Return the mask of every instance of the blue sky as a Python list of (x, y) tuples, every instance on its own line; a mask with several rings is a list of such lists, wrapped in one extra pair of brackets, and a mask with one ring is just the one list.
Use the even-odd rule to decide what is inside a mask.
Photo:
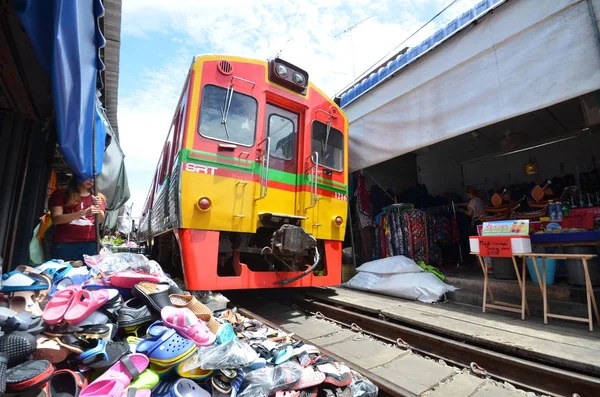
[[(307, 70), (312, 81), (330, 95), (338, 93), (369, 67), (392, 51), (403, 41), (452, 1), (448, 0), (331, 0), (327, 1), (311, 0), (232, 0), (228, 1), (202, 0), (123, 0), (118, 114), (121, 143), (125, 153), (134, 215), (139, 214), (145, 198), (193, 55), (207, 53), (238, 55), (261, 59), (272, 58), (282, 49), (281, 57)], [(475, 4), (477, 0), (460, 0), (404, 45), (411, 46), (417, 44), (453, 18)], [(341, 32), (368, 18), (349, 32)]]

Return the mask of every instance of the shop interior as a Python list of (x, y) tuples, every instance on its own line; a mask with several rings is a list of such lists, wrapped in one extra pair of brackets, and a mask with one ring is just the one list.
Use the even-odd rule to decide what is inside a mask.
[[(353, 231), (348, 236), (344, 246), (350, 246), (353, 238), (357, 266), (368, 261), (394, 255), (403, 255), (439, 268), (448, 275), (475, 274), (482, 276), (480, 267), (470, 253), (468, 237), (473, 231), (470, 217), (458, 211), (459, 204), (468, 202), (465, 187), (474, 187), (486, 205), (486, 220), (505, 219), (529, 219), (534, 226), (532, 232), (548, 224), (550, 214), (548, 203), (560, 201), (562, 214), (568, 214), (571, 209), (600, 207), (600, 109), (600, 92), (599, 91), (478, 129), (352, 173), (350, 191)], [(597, 263), (590, 265), (590, 275), (598, 282)], [(568, 282), (565, 272), (557, 275), (557, 283)], [(600, 230), (598, 218), (591, 229)], [(532, 192), (541, 188), (543, 194), (539, 196)], [(590, 244), (587, 249), (596, 250), (598, 245)], [(576, 231), (565, 228), (562, 232)], [(403, 133), (400, 125), (397, 133)]]

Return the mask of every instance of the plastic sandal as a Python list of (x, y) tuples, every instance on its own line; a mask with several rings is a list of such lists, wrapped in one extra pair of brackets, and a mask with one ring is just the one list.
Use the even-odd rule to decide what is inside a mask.
[(0, 337), (0, 352), (4, 353), (7, 357), (9, 366), (23, 362), (37, 349), (37, 342), (36, 337), (25, 331), (16, 331)]
[(188, 379), (180, 379), (174, 382), (161, 382), (152, 392), (152, 397), (211, 397), (211, 394), (199, 386), (194, 382)]
[[(129, 343), (121, 342), (109, 342), (107, 343), (102, 340), (98, 340), (98, 346), (94, 349), (94, 353), (84, 356), (90, 351), (85, 351), (82, 355), (77, 356), (83, 363), (87, 367), (91, 369), (105, 369), (110, 367), (116, 363), (120, 359), (130, 353)], [(101, 343), (105, 346), (101, 352), (99, 347)], [(80, 359), (83, 356), (85, 358)]]
[(88, 276), (78, 275), (74, 275), (72, 276), (67, 276), (60, 279), (54, 282), (48, 296), (52, 297), (58, 292), (68, 287), (73, 285), (77, 285), (81, 286), (81, 285), (90, 278)]
[(237, 337), (234, 330), (232, 325), (229, 323), (224, 323), (226, 324), (221, 324), (216, 335), (216, 343), (219, 344), (223, 344), (227, 342), (232, 340), (237, 339)]
[(64, 315), (64, 321), (72, 325), (77, 325), (83, 321), (88, 316), (97, 309), (103, 306), (108, 301), (109, 293), (107, 290), (91, 291), (83, 290), (79, 289), (73, 298), (72, 304)]
[[(137, 346), (136, 351), (147, 355), (152, 363), (162, 367), (173, 366), (187, 359), (195, 352), (197, 348), (194, 342), (181, 336), (173, 329), (169, 329), (165, 327), (159, 321), (148, 329), (149, 338), (143, 339)], [(162, 328), (162, 332), (158, 331)]]
[(167, 282), (156, 283), (146, 282), (141, 282), (143, 283), (136, 284), (133, 289), (133, 294), (149, 307), (159, 312), (161, 311), (163, 307), (171, 306), (171, 302), (169, 298), (169, 292), (170, 284)]
[(39, 273), (35, 268), (28, 266), (22, 265), (18, 265), (15, 270), (20, 271), (25, 274), (39, 281), (44, 284), (48, 285), (47, 289), (37, 291), (37, 300), (40, 302), (45, 300), (49, 293), (51, 289), (52, 285), (52, 276), (45, 272)]
[(100, 339), (107, 338), (110, 334), (110, 327), (102, 324), (93, 325), (81, 327), (84, 328), (80, 331), (75, 332), (75, 336), (79, 338), (88, 339)]
[(82, 389), (86, 387), (88, 383), (86, 378), (83, 374), (67, 369), (62, 369), (55, 372), (50, 381), (48, 386), (49, 390), (49, 396), (72, 397), (78, 397)]
[(36, 333), (40, 332), (45, 328), (41, 317), (30, 314), (26, 312), (22, 312), (18, 313), (5, 307), (0, 307), (0, 326), (3, 330), (26, 331), (32, 333)]
[(210, 346), (216, 341), (216, 335), (210, 332), (205, 323), (198, 319), (194, 313), (189, 308), (177, 308), (170, 306), (161, 309), (161, 316), (165, 325), (178, 331), (183, 336), (194, 341), (199, 346)]
[(32, 360), (18, 365), (7, 370), (6, 376), (7, 390), (17, 392), (35, 388), (47, 382), (51, 378), (54, 371), (54, 366), (49, 362), (45, 360)]
[(198, 367), (185, 372), (184, 368), (186, 364), (189, 360), (187, 360), (177, 365), (177, 373), (180, 377), (190, 379), (197, 381), (203, 380), (207, 378), (213, 374), (213, 370), (204, 370)]
[(71, 307), (75, 297), (81, 289), (79, 286), (71, 286), (57, 293), (48, 303), (43, 313), (43, 318), (46, 323), (52, 325), (58, 324), (63, 320), (66, 313)]
[(145, 281), (153, 283), (159, 283), (160, 279), (156, 276), (151, 274), (137, 272), (131, 271), (122, 271), (113, 275), (110, 279), (111, 284), (116, 287), (125, 288), (131, 289), (137, 284)]
[(49, 287), (49, 285), (22, 272), (17, 270), (15, 270), (8, 273), (2, 275), (2, 287), (0, 290), (0, 292), (7, 293), (21, 291), (36, 291), (47, 290)]
[(69, 356), (70, 352), (69, 350), (61, 346), (56, 340), (50, 339), (44, 336), (39, 336), (37, 339), (37, 347), (33, 354), (33, 358), (36, 360), (47, 360), (53, 364), (57, 364), (65, 360)]
[(61, 260), (51, 260), (46, 262), (35, 268), (37, 272), (45, 272), (49, 274), (55, 281), (66, 276), (68, 272), (72, 269), (72, 265), (68, 263)]
[(149, 362), (147, 357), (142, 354), (131, 354), (131, 355), (123, 357), (102, 375), (82, 390), (79, 397), (121, 397), (125, 388), (130, 385), (131, 381), (138, 376), (148, 367)]
[(40, 316), (43, 314), (38, 302), (34, 291), (17, 291), (19, 292), (14, 292), (9, 295), (9, 308), (16, 312), (26, 312), (33, 315)]
[(131, 383), (125, 390), (134, 389), (153, 389), (159, 383), (160, 379), (158, 374), (153, 370), (148, 368), (142, 372), (138, 377), (134, 379)]

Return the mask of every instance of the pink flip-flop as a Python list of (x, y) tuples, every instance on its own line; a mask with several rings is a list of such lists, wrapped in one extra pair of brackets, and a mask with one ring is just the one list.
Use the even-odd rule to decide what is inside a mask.
[(117, 273), (110, 277), (110, 281), (112, 285), (121, 288), (133, 288), (137, 284), (145, 281), (154, 283), (158, 283), (161, 281), (160, 278), (154, 275), (150, 274), (131, 271), (122, 271)]
[(217, 336), (210, 331), (205, 323), (197, 318), (195, 314), (188, 308), (176, 308), (168, 305), (161, 310), (161, 315), (164, 325), (175, 330), (183, 336), (195, 342), (199, 346), (208, 346), (213, 344)]
[[(137, 353), (123, 357), (102, 375), (82, 390), (79, 397), (121, 397), (128, 394), (123, 394), (125, 389), (129, 386), (131, 380), (135, 378), (149, 366), (149, 358), (142, 354)], [(142, 390), (138, 390), (135, 395), (137, 397), (147, 396), (147, 393), (138, 393)]]
[(54, 325), (62, 322), (66, 313), (71, 307), (75, 297), (80, 290), (81, 292), (81, 287), (77, 285), (73, 285), (62, 290), (55, 294), (50, 300), (44, 309), (42, 317), (47, 324)]
[(64, 321), (72, 325), (78, 325), (96, 310), (104, 305), (108, 301), (109, 293), (106, 289), (95, 291), (91, 291), (79, 289), (76, 293), (72, 300), (72, 303), (70, 307), (64, 315)]

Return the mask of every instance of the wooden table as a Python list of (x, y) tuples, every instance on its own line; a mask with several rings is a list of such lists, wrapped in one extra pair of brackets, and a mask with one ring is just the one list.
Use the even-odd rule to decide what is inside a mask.
[[(587, 322), (589, 326), (589, 331), (593, 331), (593, 321), (592, 308), (599, 326), (600, 324), (600, 318), (589, 274), (587, 261), (596, 257), (596, 255), (588, 254), (555, 254), (532, 253), (528, 254), (516, 254), (516, 256), (522, 257), (524, 265), (527, 258), (532, 258), (535, 263), (534, 267), (539, 284), (543, 299), (544, 324), (548, 324), (548, 317), (574, 321)], [(584, 270), (586, 286), (586, 292), (588, 311), (588, 318), (562, 315), (550, 313), (547, 301), (547, 288), (545, 266), (545, 259), (554, 259), (558, 260), (569, 259), (578, 259), (582, 260)], [(541, 278), (535, 258), (542, 258), (542, 273)], [(524, 285), (522, 290), (523, 296), (525, 292)], [(484, 298), (484, 308), (485, 306), (485, 296)]]
[[(519, 272), (516, 257), (512, 255), (512, 260), (521, 292), (521, 305), (512, 304), (495, 300), (489, 281), (487, 268), (489, 257), (485, 257), (485, 261), (478, 253), (470, 253), (476, 255), (481, 266), (484, 276), (484, 285), (482, 311), (486, 313), (486, 308), (490, 308), (498, 310), (508, 311), (521, 314), (521, 319), (525, 320), (525, 313), (530, 314), (526, 298), (526, 268), (525, 257), (522, 258), (522, 267), (521, 272)], [(487, 303), (487, 295), (489, 292), (491, 303)]]

